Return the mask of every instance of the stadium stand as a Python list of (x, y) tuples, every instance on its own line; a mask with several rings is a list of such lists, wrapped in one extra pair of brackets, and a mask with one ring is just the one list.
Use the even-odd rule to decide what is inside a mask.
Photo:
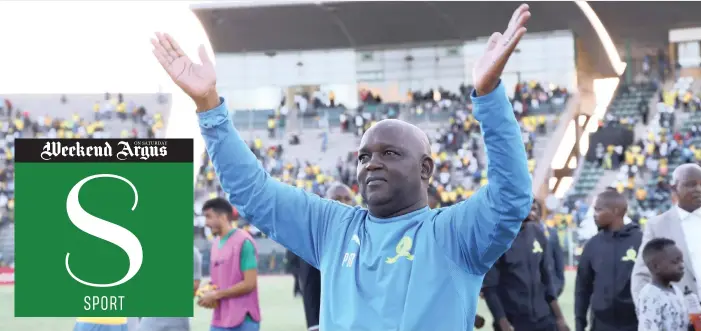
[(15, 189), (13, 160), (14, 154), (14, 140), (20, 138), (137, 138), (162, 137), (168, 109), (167, 96), (147, 95), (106, 95), (7, 95), (0, 99), (0, 160), (4, 164), (0, 169), (0, 265), (12, 265), (14, 261), (14, 193)]
[[(602, 131), (608, 128), (615, 129), (623, 128), (632, 131), (639, 122), (642, 122), (643, 115), (639, 108), (642, 103), (649, 103), (656, 91), (655, 87), (650, 84), (643, 84), (641, 85), (622, 85), (619, 89), (616, 96), (609, 106), (609, 109), (604, 120), (600, 121), (599, 126)], [(599, 182), (607, 183), (610, 178), (605, 173), (604, 169), (611, 169), (614, 165), (608, 166), (608, 164), (613, 162), (617, 165), (619, 161), (617, 161), (615, 155), (620, 155), (622, 151), (615, 150), (614, 146), (610, 144), (602, 157), (602, 164), (588, 161), (583, 163), (580, 170), (572, 190), (568, 194), (568, 199), (573, 201), (579, 199), (585, 199), (593, 192), (599, 192), (601, 187), (597, 186)], [(602, 146), (595, 145), (593, 149), (601, 151)]]
[[(631, 210), (630, 215), (632, 219), (642, 224), (648, 219), (670, 208), (673, 203), (670, 188), (668, 183), (675, 168), (681, 164), (701, 161), (701, 140), (698, 133), (698, 125), (701, 124), (699, 113), (698, 89), (693, 87), (693, 81), (688, 78), (680, 78), (671, 91), (661, 93), (657, 105), (659, 110), (657, 118), (650, 126), (642, 143), (632, 147), (630, 153), (639, 160), (633, 165), (628, 154), (624, 165), (620, 168), (619, 178), (625, 174), (635, 179), (635, 186), (621, 187), (621, 179), (617, 181), (617, 190), (629, 194)], [(676, 117), (685, 118), (683, 121), (677, 120)], [(671, 97), (664, 97), (671, 93)], [(645, 151), (642, 155), (640, 149)], [(639, 168), (634, 171), (633, 167)]]
[[(285, 132), (284, 127), (286, 119), (282, 107), (272, 111), (233, 111), (232, 117), (251, 144), (251, 148), (272, 175), (281, 180), (322, 195), (326, 186), (334, 181), (342, 181), (357, 191), (354, 151), (361, 133), (380, 119), (398, 117), (416, 124), (426, 131), (431, 140), (437, 166), (432, 193), (440, 205), (451, 205), (467, 198), (486, 181), (484, 152), (477, 123), (470, 113), (472, 108), (468, 94), (472, 87), (460, 86), (461, 94), (454, 94), (444, 91), (415, 92), (407, 103), (366, 103), (353, 110), (321, 104), (310, 98), (309, 103), (316, 106), (301, 115), (302, 123), (299, 132)], [(3, 148), (7, 162), (11, 163), (12, 139), (22, 137), (88, 138), (93, 137), (161, 137), (169, 107), (168, 95), (99, 95), (5, 95), (3, 138), (8, 141)], [(561, 110), (566, 106), (568, 92), (551, 84), (528, 81), (515, 87), (513, 103), (520, 122), (532, 172)], [(0, 236), (1, 262), (10, 265), (13, 260), (13, 190), (11, 167), (3, 172), (4, 176), (2, 198), (7, 197)], [(261, 241), (263, 258), (270, 263), (261, 264), (261, 273), (283, 273), (284, 249), (241, 220), (239, 224), (255, 233)], [(205, 199), (223, 195), (207, 156), (203, 155), (204, 161), (196, 185), (196, 214)], [(201, 241), (206, 242), (205, 230), (201, 227)], [(301, 142), (286, 140), (294, 134)], [(363, 203), (357, 194), (358, 204)]]
[(573, 224), (580, 226), (580, 248), (591, 234), (593, 224), (592, 211), (586, 212), (586, 207), (590, 204), (594, 194), (610, 187), (627, 196), (629, 200), (628, 216), (630, 220), (644, 226), (647, 220), (669, 209), (674, 203), (670, 185), (671, 175), (676, 167), (684, 163), (701, 162), (701, 140), (699, 134), (699, 87), (695, 81), (688, 77), (682, 77), (673, 83), (669, 83), (650, 95), (651, 88), (643, 92), (644, 99), (650, 97), (651, 112), (647, 110), (647, 103), (640, 102), (636, 108), (632, 102), (628, 104), (628, 116), (650, 116), (650, 122), (638, 128), (634, 142), (627, 146), (599, 145), (593, 155), (594, 160), (589, 160), (583, 165), (579, 176), (568, 196), (564, 213), (574, 215)]

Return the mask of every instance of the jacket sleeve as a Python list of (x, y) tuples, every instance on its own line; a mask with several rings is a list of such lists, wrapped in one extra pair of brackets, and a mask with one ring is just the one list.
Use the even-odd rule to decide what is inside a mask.
[(651, 282), (650, 272), (643, 260), (642, 256), (642, 252), (645, 246), (651, 239), (656, 238), (653, 229), (655, 220), (651, 220), (645, 227), (636, 260), (633, 269), (631, 277), (631, 291), (633, 302), (637, 305), (639, 293), (644, 286)]
[(469, 199), (445, 209), (436, 217), (434, 224), (434, 233), (437, 242), (451, 260), (471, 273), (481, 275), (487, 273), (494, 262), (510, 247), (530, 209), (532, 201), (532, 184), (527, 165), (527, 158), (519, 124), (514, 116), (512, 107), (501, 82), (494, 91), (487, 95), (476, 97), (473, 91), (474, 115), (479, 122), (483, 133), (487, 158), (487, 178), (489, 182)]
[(540, 229), (541, 228), (534, 227), (534, 230), (536, 238), (541, 244), (544, 253), (542, 255), (539, 266), (541, 279), (540, 279), (546, 291), (545, 290), (546, 301), (549, 303), (556, 300), (557, 296), (555, 290), (553, 282), (552, 271), (552, 257), (544, 252), (548, 252), (549, 246), (550, 244), (544, 234)]
[(555, 281), (555, 292), (558, 297), (561, 294), (564, 288), (565, 284), (565, 270), (564, 272), (565, 262), (564, 255), (562, 247), (560, 244), (557, 229), (550, 228), (551, 234), (550, 233), (552, 260), (552, 266), (554, 273)]
[(594, 273), (591, 264), (590, 255), (589, 251), (594, 247), (589, 247), (592, 243), (590, 238), (589, 243), (585, 244), (577, 269), (574, 298), (575, 302), (574, 306), (575, 314), (576, 331), (584, 331), (587, 326), (587, 314), (590, 304), (591, 297), (593, 290)]
[(498, 290), (500, 275), (500, 263), (497, 261), (490, 269), (485, 276), (483, 283), (483, 292), (485, 301), (492, 315), (495, 322), (498, 322), (502, 318), (506, 317), (504, 309), (502, 305), (498, 294)]
[(218, 107), (198, 114), (201, 132), (209, 155), (223, 189), (232, 205), (236, 206), (239, 212), (249, 221), (272, 239), (278, 242), (315, 267), (319, 267), (327, 238), (336, 226), (353, 217), (355, 209), (337, 202), (320, 198), (303, 190), (285, 184), (269, 176), (235, 128), (222, 98), (222, 102)]

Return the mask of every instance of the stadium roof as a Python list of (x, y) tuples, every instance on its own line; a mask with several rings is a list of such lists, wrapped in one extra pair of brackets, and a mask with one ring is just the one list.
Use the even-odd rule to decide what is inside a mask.
[[(242, 3), (232, 4), (228, 0), (192, 6), (209, 36), (215, 51), (227, 53), (346, 48), (366, 49), (399, 45), (424, 44), (440, 41), (464, 41), (490, 35), (494, 31), (501, 31), (518, 3), (507, 1), (477, 2), (348, 2), (344, 1), (304, 3), (304, 1)], [(701, 10), (701, 2), (590, 2), (591, 7), (601, 20), (616, 45), (623, 45), (626, 39), (634, 40), (635, 45), (662, 45), (666, 43), (669, 29), (684, 27), (698, 26), (698, 14)], [(559, 2), (530, 2), (533, 18), (528, 25), (530, 32), (572, 30), (579, 37), (585, 49), (595, 58), (607, 58), (601, 42), (588, 19), (573, 1)], [(614, 71), (607, 60), (595, 65), (597, 71), (610, 73)]]

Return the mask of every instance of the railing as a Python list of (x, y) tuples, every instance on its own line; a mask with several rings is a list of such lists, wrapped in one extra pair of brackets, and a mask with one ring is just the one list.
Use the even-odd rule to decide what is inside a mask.
[[(287, 273), (286, 249), (268, 238), (256, 238), (257, 247), (259, 248), (258, 257), (258, 273), (262, 275), (274, 275)], [(558, 237), (565, 260), (565, 266), (576, 266), (581, 246), (580, 240), (578, 240), (576, 230), (572, 228), (563, 228), (558, 230)], [(209, 250), (205, 249), (202, 253), (203, 257), (203, 275), (209, 276)], [(261, 246), (268, 246), (272, 249), (265, 249)]]
[[(258, 249), (258, 270), (259, 274), (266, 275), (282, 274), (286, 273), (287, 266), (286, 253), (287, 250), (282, 246), (268, 238), (255, 238)], [(559, 241), (565, 257), (565, 266), (576, 266), (582, 242), (578, 237), (576, 229), (570, 227), (568, 228), (562, 228), (558, 230)], [(210, 251), (208, 247), (201, 250), (203, 275), (208, 276), (210, 265)], [(4, 265), (14, 265), (14, 259), (4, 261), (0, 264), (0, 268)]]
[[(231, 111), (233, 120), (239, 130), (263, 130), (267, 129), (269, 116), (275, 115), (275, 111), (271, 109), (267, 110), (235, 110)], [(319, 128), (319, 118), (327, 115), (329, 124), (334, 127), (339, 126), (340, 116), (344, 111), (344, 108), (321, 108), (308, 112), (298, 112), (298, 123), (301, 129)]]
[[(381, 104), (366, 104), (361, 106), (364, 113), (377, 113), (386, 114), (394, 112), (404, 120), (411, 123), (417, 124), (429, 122), (439, 122), (444, 123), (453, 115), (456, 110), (465, 108), (465, 104), (461, 104), (457, 103), (453, 106), (445, 108), (437, 108), (434, 110), (430, 107), (424, 107), (425, 111), (419, 113), (416, 106), (396, 103), (383, 103)], [(275, 115), (275, 111), (271, 108), (266, 110), (231, 110), (232, 118), (238, 129), (243, 130), (266, 130), (269, 117)], [(338, 127), (340, 124), (340, 116), (346, 109), (338, 107), (324, 107), (305, 112), (297, 112), (298, 123), (301, 129), (312, 129), (319, 128), (319, 118), (326, 116), (331, 127)], [(541, 103), (540, 108), (529, 108), (528, 115), (543, 115), (559, 113), (566, 107), (567, 102), (560, 104), (545, 102)], [(350, 109), (349, 113), (353, 115), (357, 112)], [(353, 120), (349, 117), (349, 121), (352, 125)]]
[[(440, 122), (446, 122), (454, 113), (457, 110), (466, 108), (461, 104), (458, 105), (434, 110), (427, 107), (422, 112), (418, 112), (418, 107), (414, 106), (404, 106), (404, 120), (413, 123)], [(526, 115), (530, 116), (535, 115), (545, 115), (556, 114), (562, 112), (571, 98), (567, 98), (563, 104), (547, 103), (543, 103), (537, 108), (529, 108), (529, 109)]]
[[(255, 238), (258, 256), (258, 272), (265, 275), (286, 273), (286, 265), (287, 267), (286, 255), (287, 249), (269, 238)], [(200, 250), (203, 258), (202, 271), (205, 276), (209, 276), (210, 252), (209, 247)]]

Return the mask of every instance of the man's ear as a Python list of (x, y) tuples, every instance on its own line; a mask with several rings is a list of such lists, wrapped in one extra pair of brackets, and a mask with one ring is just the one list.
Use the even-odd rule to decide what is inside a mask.
[(670, 198), (674, 204), (678, 203), (679, 199), (678, 191), (677, 190), (676, 185), (670, 185), (670, 194), (671, 192)]
[(652, 273), (656, 273), (659, 269), (659, 265), (657, 261), (653, 259), (650, 264), (650, 270)]
[(429, 156), (425, 156), (422, 158), (421, 167), (421, 178), (426, 181), (430, 179), (434, 172), (434, 169), (435, 165), (433, 159)]

